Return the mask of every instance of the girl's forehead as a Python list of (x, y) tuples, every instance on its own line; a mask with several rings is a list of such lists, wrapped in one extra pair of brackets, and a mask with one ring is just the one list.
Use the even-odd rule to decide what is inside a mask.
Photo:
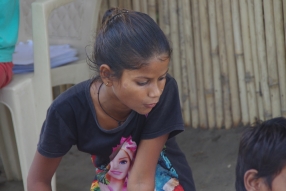
[(154, 58), (149, 60), (148, 62), (144, 63), (144, 64), (141, 68), (133, 70), (126, 70), (122, 71), (129, 75), (133, 76), (148, 75), (163, 75), (168, 71), (169, 63), (169, 58), (162, 59), (157, 57)]

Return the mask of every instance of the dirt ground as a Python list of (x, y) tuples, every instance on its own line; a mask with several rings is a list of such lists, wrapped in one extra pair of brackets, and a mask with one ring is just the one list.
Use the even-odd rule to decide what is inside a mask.
[[(245, 127), (239, 127), (228, 130), (223, 129), (221, 130), (216, 129), (212, 130), (197, 129), (189, 128), (187, 127), (184, 132), (177, 136), (177, 141), (184, 152), (192, 169), (197, 191), (235, 191), (234, 185), (235, 179), (235, 169), (238, 146), (240, 136)], [(89, 190), (90, 184), (94, 175), (94, 170), (89, 155), (79, 152), (74, 146), (63, 159), (57, 171), (57, 191), (78, 191)], [(23, 186), (22, 181), (5, 181), (5, 175), (0, 159), (0, 170), (2, 173), (0, 176), (0, 191), (23, 191)]]

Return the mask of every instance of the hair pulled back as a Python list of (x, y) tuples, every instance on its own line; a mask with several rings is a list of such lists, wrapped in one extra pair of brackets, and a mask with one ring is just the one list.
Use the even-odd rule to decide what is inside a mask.
[(170, 58), (172, 50), (166, 37), (163, 32), (151, 17), (146, 14), (129, 10), (116, 8), (111, 8), (105, 12), (102, 20), (102, 24), (98, 32), (94, 46), (94, 51), (92, 59), (93, 63), (92, 67), (99, 73), (99, 67), (103, 64), (107, 64), (112, 69), (114, 77), (120, 78), (124, 69), (132, 70), (141, 68), (147, 61), (155, 56), (164, 55), (168, 58)]

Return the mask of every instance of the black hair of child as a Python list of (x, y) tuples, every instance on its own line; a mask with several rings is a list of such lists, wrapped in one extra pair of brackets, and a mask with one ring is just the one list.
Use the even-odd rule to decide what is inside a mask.
[(275, 177), (282, 171), (286, 164), (286, 118), (282, 117), (278, 117), (266, 121), (258, 123), (253, 127), (249, 127), (243, 134), (240, 141), (237, 163), (236, 170), (236, 184), (235, 182), (236, 191), (246, 191), (244, 184), (244, 175), (247, 170), (254, 169), (258, 171), (256, 178), (263, 178), (267, 186), (271, 189), (272, 182)]
[(170, 58), (172, 50), (166, 36), (154, 20), (146, 14), (130, 10), (115, 8), (111, 8), (105, 12), (102, 20), (102, 24), (97, 34), (93, 50), (93, 55), (91, 59), (90, 67), (98, 72), (101, 65), (106, 64), (110, 67), (113, 73), (112, 76), (120, 78), (124, 69), (131, 70), (140, 68), (145, 65), (147, 65), (149, 60), (157, 56), (165, 56), (160, 59), (166, 59)]

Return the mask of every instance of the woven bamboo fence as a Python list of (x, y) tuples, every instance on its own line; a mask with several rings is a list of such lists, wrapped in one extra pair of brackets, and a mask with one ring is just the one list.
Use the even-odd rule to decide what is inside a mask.
[(224, 128), (228, 129), (240, 125), (245, 125), (253, 123), (258, 120), (264, 120), (279, 116), (286, 116), (285, 46), (286, 24), (286, 1), (278, 0), (189, 0), (103, 0), (101, 7), (100, 19), (108, 7), (117, 7), (131, 9), (149, 14), (159, 25), (171, 42), (173, 53), (171, 60), (170, 73), (174, 76), (178, 83), (184, 121), (186, 126), (197, 128)]

